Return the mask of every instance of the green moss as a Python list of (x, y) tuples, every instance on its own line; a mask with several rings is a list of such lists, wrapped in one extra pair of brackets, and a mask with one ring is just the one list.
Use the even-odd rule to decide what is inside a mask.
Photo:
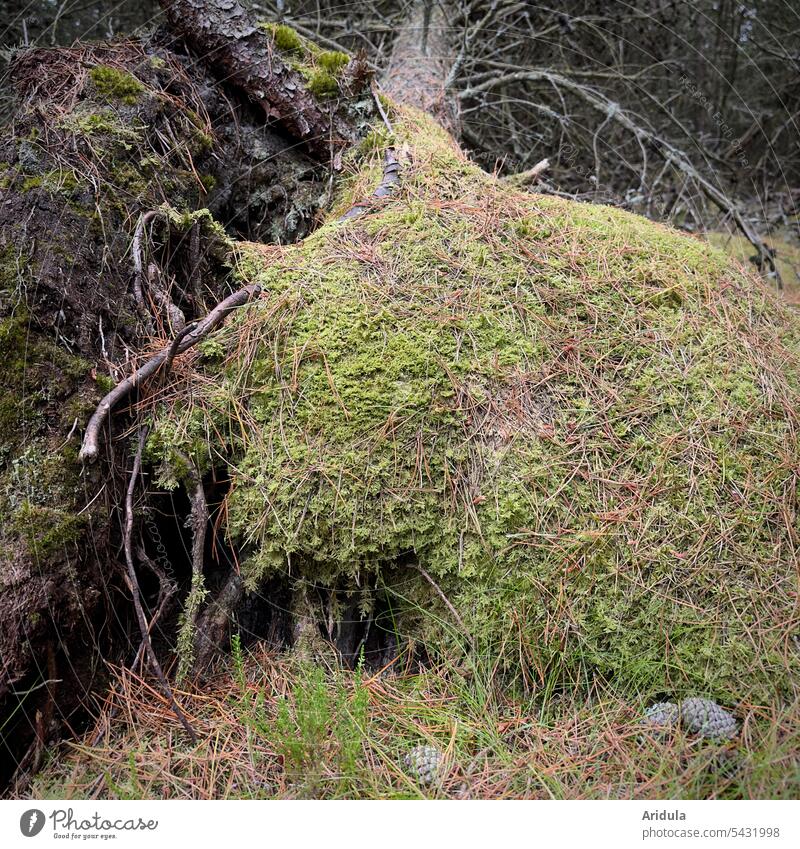
[(202, 174), (200, 177), (203, 186), (207, 192), (211, 192), (216, 187), (217, 181), (215, 177), (211, 174)]
[[(330, 588), (377, 587), (391, 596), (398, 629), (445, 651), (471, 645), (509, 678), (548, 688), (602, 676), (643, 691), (683, 693), (702, 691), (725, 700), (793, 695), (800, 659), (783, 648), (797, 624), (796, 468), (800, 467), (800, 322), (754, 281), (699, 241), (618, 210), (519, 193), (467, 162), (440, 129), (417, 115), (400, 112), (394, 123), (398, 139), (414, 151), (397, 192), (370, 213), (346, 222), (333, 220), (302, 243), (265, 258), (261, 248), (242, 246), (235, 274), (263, 286), (263, 298), (214, 336), (216, 355), (157, 418), (151, 451), (166, 458), (179, 446), (208, 469), (226, 446), (233, 485), (227, 501), (228, 534), (252, 553), (242, 568), (251, 586), (279, 573)], [(368, 196), (382, 173), (377, 149), (350, 183), (340, 205)], [(467, 628), (468, 639), (427, 580), (407, 564), (412, 557), (433, 577)]]
[(335, 51), (322, 51), (315, 58), (315, 63), (333, 76), (338, 76), (340, 73), (349, 62), (349, 57), (346, 53)]
[(393, 135), (384, 127), (379, 127), (368, 132), (361, 141), (357, 148), (358, 156), (365, 157), (378, 151), (382, 151), (396, 144), (396, 140)]
[(89, 518), (49, 507), (32, 505), (26, 501), (16, 511), (12, 520), (12, 527), (16, 528), (27, 542), (32, 553), (37, 557), (42, 558), (62, 549), (80, 538)]
[(262, 23), (261, 27), (271, 34), (277, 47), (290, 57), (289, 62), (290, 67), (304, 76), (309, 90), (317, 97), (326, 98), (336, 96), (339, 92), (338, 78), (342, 70), (349, 63), (349, 56), (344, 52), (322, 50), (312, 42), (299, 36), (292, 28), (282, 24)]
[(210, 151), (213, 148), (214, 140), (212, 136), (198, 129), (193, 136), (193, 145), (197, 153), (202, 153)]
[(20, 188), (23, 193), (38, 189), (43, 189), (53, 194), (71, 195), (80, 187), (80, 183), (75, 172), (70, 169), (60, 169), (46, 172), (41, 174), (31, 175), (24, 179)]
[(123, 143), (128, 150), (142, 141), (143, 125), (135, 120), (122, 120), (112, 109), (102, 109), (96, 110), (82, 103), (77, 109), (67, 114), (59, 123), (62, 128), (74, 133), (85, 137), (106, 136)]
[(95, 381), (97, 385), (104, 393), (108, 393), (115, 387), (116, 383), (114, 379), (108, 375), (97, 372), (95, 375)]
[(271, 34), (276, 45), (281, 51), (289, 53), (300, 54), (304, 53), (304, 42), (295, 30), (285, 24), (263, 23), (259, 26)]
[(335, 76), (329, 72), (321, 68), (313, 68), (304, 74), (306, 78), (308, 90), (317, 97), (324, 98), (336, 96), (339, 92), (339, 85)]
[(8, 162), (0, 162), (0, 189), (7, 189), (13, 181), (15, 170)]
[[(0, 399), (0, 462), (5, 456), (13, 454), (30, 439), (44, 408), (51, 399), (74, 389), (75, 382), (84, 379), (90, 368), (90, 364), (59, 347), (31, 327), (29, 314), (19, 304), (11, 314), (0, 318), (0, 374), (2, 378), (3, 393)], [(2, 269), (8, 263), (9, 288), (17, 286), (15, 258), (8, 256), (14, 252), (7, 249), (0, 258), (6, 261), (0, 261), (0, 296), (5, 292)], [(62, 407), (68, 416), (72, 409), (72, 402), (68, 400)], [(24, 256), (19, 258), (20, 268), (25, 268), (27, 260)], [(67, 422), (67, 428), (71, 427), (74, 416)]]
[[(0, 248), (0, 299), (16, 290), (18, 283), (20, 269), (26, 266), (29, 262), (29, 258), (17, 250), (14, 245), (10, 244)], [(2, 339), (2, 334), (0, 331), (0, 339)]]
[(136, 103), (140, 95), (146, 90), (144, 85), (128, 72), (105, 65), (99, 65), (92, 68), (89, 73), (97, 91), (100, 96), (110, 100), (118, 100), (127, 105), (132, 105)]
[(346, 54), (332, 51), (319, 51), (312, 55), (310, 64), (299, 63), (294, 66), (305, 78), (309, 91), (316, 96), (322, 98), (335, 97), (339, 92), (339, 83), (338, 78), (342, 70), (350, 59)]

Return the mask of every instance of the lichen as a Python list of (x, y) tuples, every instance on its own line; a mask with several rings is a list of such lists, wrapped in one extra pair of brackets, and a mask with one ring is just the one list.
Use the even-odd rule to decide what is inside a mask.
[[(645, 691), (693, 689), (726, 698), (765, 698), (794, 691), (799, 657), (783, 647), (798, 622), (795, 516), (797, 497), (800, 326), (798, 319), (718, 251), (691, 237), (617, 210), (517, 192), (471, 165), (428, 118), (397, 110), (394, 131), (414, 153), (398, 191), (368, 214), (344, 223), (335, 218), (355, 198), (366, 198), (381, 176), (381, 151), (377, 149), (347, 182), (331, 221), (300, 245), (278, 249), (244, 244), (235, 274), (263, 286), (264, 296), (214, 336), (225, 360), (198, 363), (173, 401), (157, 415), (153, 452), (180, 447), (208, 469), (227, 451), (232, 487), (226, 503), (227, 533), (252, 555), (241, 567), (250, 585), (281, 572), (321, 586), (375, 586), (392, 596), (399, 628), (441, 651), (468, 644), (510, 678), (550, 687), (599, 675)], [(440, 602), (439, 589), (459, 613), (459, 623)], [(437, 584), (437, 591), (409, 563), (418, 562)]]
[(196, 617), (208, 593), (202, 573), (194, 572), (189, 593), (184, 603), (184, 608), (180, 616), (180, 625), (178, 634), (177, 647), (179, 660), (178, 681), (183, 681), (192, 670), (194, 665), (195, 651)]

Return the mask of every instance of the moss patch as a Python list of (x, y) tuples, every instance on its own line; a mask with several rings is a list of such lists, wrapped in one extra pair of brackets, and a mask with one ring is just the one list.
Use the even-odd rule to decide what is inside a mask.
[(127, 105), (134, 105), (145, 90), (145, 86), (131, 74), (125, 71), (105, 65), (99, 65), (92, 68), (89, 73), (99, 96), (111, 100), (118, 100)]
[(304, 76), (309, 91), (317, 97), (325, 99), (339, 94), (339, 77), (351, 58), (344, 52), (323, 50), (319, 46), (301, 36), (289, 26), (267, 22), (259, 24), (263, 29), (270, 33), (277, 48), (286, 55), (289, 65)]
[(296, 31), (287, 25), (281, 24), (266, 23), (261, 26), (271, 34), (278, 49), (288, 53), (304, 53), (303, 41)]

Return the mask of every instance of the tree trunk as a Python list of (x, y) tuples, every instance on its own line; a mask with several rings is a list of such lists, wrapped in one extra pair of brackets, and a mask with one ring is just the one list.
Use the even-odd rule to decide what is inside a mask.
[[(354, 124), (341, 112), (341, 101), (331, 104), (312, 93), (305, 77), (288, 63), (287, 56), (299, 52), (294, 46), (281, 57), (274, 39), (239, 2), (228, 0), (159, 0), (171, 27), (226, 85), (236, 88), (261, 107), (268, 121), (274, 121), (293, 138), (304, 142), (316, 157), (325, 161), (333, 160), (337, 152), (355, 140)], [(343, 71), (341, 84), (349, 95), (358, 94), (366, 76), (358, 61), (352, 61)]]
[(383, 89), (395, 102), (415, 107), (431, 115), (447, 130), (457, 138), (460, 131), (458, 102), (444, 86), (455, 58), (448, 26), (441, 5), (430, 0), (421, 0), (414, 5), (407, 24), (398, 32), (384, 77)]

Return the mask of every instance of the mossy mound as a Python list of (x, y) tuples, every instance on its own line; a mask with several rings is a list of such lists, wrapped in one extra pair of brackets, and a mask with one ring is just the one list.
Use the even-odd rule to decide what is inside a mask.
[[(205, 469), (228, 462), (233, 485), (226, 503), (227, 533), (248, 556), (241, 565), (252, 586), (281, 572), (302, 583), (363, 593), (365, 609), (377, 591), (393, 599), (394, 625), (435, 647), (468, 642), (483, 658), (534, 686), (577, 682), (597, 673), (641, 690), (681, 693), (701, 691), (721, 700), (788, 698), (797, 688), (798, 438), (798, 320), (759, 285), (707, 244), (625, 212), (516, 192), (466, 161), (432, 121), (406, 113), (395, 118), (397, 140), (412, 152), (397, 193), (365, 216), (328, 223), (301, 244), (283, 249), (243, 244), (237, 274), (264, 287), (263, 297), (204, 344), (169, 404), (158, 409), (150, 450), (167, 482), (179, 449), (189, 451)], [(341, 207), (368, 195), (381, 174), (378, 150), (352, 173)], [(461, 622), (440, 599), (445, 594)]]

